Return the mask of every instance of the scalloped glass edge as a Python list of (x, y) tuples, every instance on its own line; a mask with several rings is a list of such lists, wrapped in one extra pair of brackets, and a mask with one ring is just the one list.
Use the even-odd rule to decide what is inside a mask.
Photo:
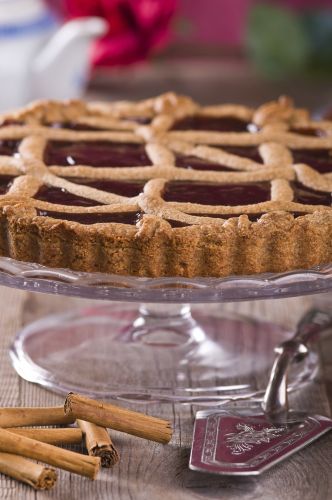
[(0, 284), (11, 287), (43, 292), (77, 296), (95, 299), (147, 302), (220, 302), (284, 297), (326, 292), (332, 289), (332, 263), (315, 267), (308, 270), (297, 270), (280, 273), (268, 273), (245, 276), (232, 276), (221, 278), (188, 278), (176, 277), (150, 278), (99, 273), (87, 273), (64, 269), (50, 268), (34, 263), (18, 261), (7, 257), (0, 257)]

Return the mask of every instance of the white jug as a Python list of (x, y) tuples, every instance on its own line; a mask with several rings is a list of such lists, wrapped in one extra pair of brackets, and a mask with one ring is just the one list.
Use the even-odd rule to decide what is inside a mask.
[(80, 97), (89, 73), (89, 49), (91, 40), (105, 33), (107, 29), (107, 22), (101, 18), (89, 17), (77, 19), (66, 23), (59, 27), (57, 21), (46, 7), (42, 0), (0, 0), (0, 112), (23, 105), (32, 100), (41, 98), (62, 99)]

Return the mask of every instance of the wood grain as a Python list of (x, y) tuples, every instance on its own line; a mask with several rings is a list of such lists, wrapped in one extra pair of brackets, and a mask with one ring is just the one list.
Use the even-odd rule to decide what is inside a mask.
[[(332, 459), (332, 433), (326, 435), (314, 444), (258, 478), (232, 479), (198, 473), (188, 470), (188, 463), (191, 440), (194, 409), (189, 407), (149, 405), (130, 405), (130, 408), (171, 420), (175, 428), (175, 434), (170, 445), (165, 446), (115, 432), (111, 433), (121, 456), (120, 463), (110, 471), (102, 470), (98, 480), (93, 482), (60, 470), (56, 487), (50, 492), (36, 492), (4, 476), (0, 476), (0, 497), (12, 500), (39, 500), (43, 499), (72, 500), (90, 499), (137, 500), (155, 499), (168, 500), (211, 499), (239, 500), (326, 500), (332, 497), (332, 478), (329, 470)], [(63, 402), (63, 398), (22, 380), (16, 374), (9, 363), (8, 348), (17, 330), (23, 325), (46, 314), (73, 309), (89, 302), (83, 300), (64, 297), (35, 294), (0, 288), (0, 326), (1, 330), (0, 345), (0, 400), (2, 406), (31, 406), (58, 405)], [(225, 309), (271, 320), (292, 328), (301, 314), (310, 304), (311, 298), (299, 298), (225, 305)], [(328, 414), (330, 410), (327, 392), (332, 397), (332, 340), (328, 337), (320, 346), (324, 363), (324, 374), (327, 384), (317, 381), (291, 400), (297, 407), (308, 408), (318, 413)], [(220, 305), (206, 306), (216, 313), (222, 309)], [(81, 451), (80, 446), (72, 446), (73, 451)]]

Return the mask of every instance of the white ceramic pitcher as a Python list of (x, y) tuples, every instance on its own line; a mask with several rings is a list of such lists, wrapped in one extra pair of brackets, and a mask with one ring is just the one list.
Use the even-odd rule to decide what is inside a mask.
[(92, 39), (104, 34), (107, 28), (107, 22), (100, 18), (87, 17), (71, 21), (59, 26), (57, 21), (47, 8), (42, 0), (0, 0), (0, 112), (23, 105), (33, 99), (46, 98), (54, 98), (63, 99), (79, 97), (87, 80), (89, 71), (89, 47)]

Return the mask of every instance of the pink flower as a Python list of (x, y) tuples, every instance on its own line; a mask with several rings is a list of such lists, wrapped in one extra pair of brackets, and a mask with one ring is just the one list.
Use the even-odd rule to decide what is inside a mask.
[[(96, 42), (93, 53), (93, 62), (97, 65), (120, 65), (129, 64), (144, 59), (154, 50), (162, 46), (168, 39), (170, 21), (176, 9), (177, 0), (62, 0), (63, 15), (68, 19), (85, 16), (99, 16), (105, 18), (109, 23), (109, 31), (103, 38)], [(49, 0), (49, 2), (54, 4), (54, 0)]]

